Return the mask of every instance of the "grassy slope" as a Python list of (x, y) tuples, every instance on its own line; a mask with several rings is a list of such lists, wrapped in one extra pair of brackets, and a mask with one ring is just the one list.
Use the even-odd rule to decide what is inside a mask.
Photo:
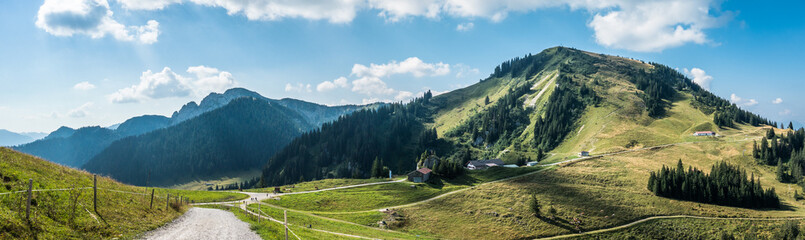
[[(575, 227), (568, 222), (575, 217), (582, 219), (581, 229), (595, 229), (615, 226), (648, 216), (684, 214), (710, 216), (784, 217), (802, 215), (802, 204), (793, 200), (792, 195), (796, 186), (776, 182), (772, 168), (755, 164), (753, 160), (741, 154), (751, 147), (751, 138), (760, 136), (765, 129), (743, 125), (738, 129), (716, 129), (712, 122), (712, 115), (706, 115), (691, 106), (691, 95), (681, 92), (673, 102), (666, 117), (656, 120), (648, 117), (643, 109), (642, 100), (634, 94), (638, 90), (613, 69), (620, 67), (651, 68), (641, 62), (608, 56), (610, 66), (590, 76), (574, 76), (574, 81), (599, 82), (594, 88), (604, 100), (599, 104), (588, 108), (576, 127), (561, 145), (551, 152), (546, 162), (552, 162), (574, 158), (580, 150), (590, 150), (594, 154), (620, 151), (658, 145), (683, 142), (687, 144), (648, 151), (643, 151), (583, 161), (572, 165), (510, 182), (503, 182), (481, 186), (425, 204), (402, 209), (406, 222), (400, 230), (411, 232), (428, 232), (440, 237), (455, 239), (482, 238), (526, 238), (571, 233)], [(787, 208), (780, 210), (753, 210), (680, 201), (653, 196), (645, 187), (649, 172), (658, 169), (663, 165), (674, 165), (680, 158), (687, 164), (709, 171), (711, 165), (722, 160), (737, 164), (758, 176), (765, 187), (775, 187)], [(479, 110), (486, 93), (501, 93), (511, 83), (511, 79), (491, 79), (461, 90), (471, 99), (464, 104), (446, 104), (434, 121), (441, 133)], [(525, 202), (531, 192), (536, 192), (546, 208), (550, 205), (557, 210), (556, 220), (552, 221), (538, 219), (529, 214)], [(321, 214), (325, 216), (366, 224), (371, 224), (383, 218), (382, 214), (356, 213), (352, 214)], [(724, 136), (720, 138), (700, 138), (689, 136), (692, 131), (713, 130)], [(518, 139), (521, 144), (534, 140), (530, 133), (532, 125)], [(458, 103), (461, 95), (445, 94), (438, 96)], [(542, 114), (539, 98), (532, 119)], [(550, 73), (549, 69), (535, 77), (534, 82)], [(536, 88), (541, 89), (546, 83), (539, 83)], [(500, 96), (491, 94), (490, 100)], [(633, 146), (626, 146), (634, 140)]]
[[(615, 226), (652, 215), (676, 215), (776, 217), (796, 216), (805, 213), (802, 203), (794, 201), (792, 195), (797, 186), (777, 182), (774, 178), (774, 168), (757, 165), (751, 157), (742, 156), (743, 151), (751, 148), (751, 138), (761, 136), (764, 129), (742, 125), (742, 129), (720, 130), (725, 137), (718, 140), (707, 138), (704, 142), (684, 144), (651, 151), (643, 151), (614, 156), (588, 160), (512, 182), (503, 182), (483, 186), (423, 205), (407, 208), (402, 211), (407, 218), (407, 224), (402, 230), (430, 232), (442, 237), (459, 239), (504, 236), (512, 238), (547, 236), (569, 233), (576, 227), (566, 222), (576, 217), (582, 219), (581, 229), (595, 229)], [(783, 210), (754, 210), (720, 206), (673, 200), (654, 196), (645, 187), (649, 172), (658, 169), (663, 165), (673, 166), (680, 157), (685, 164), (709, 171), (711, 165), (722, 160), (742, 166), (760, 178), (765, 187), (775, 187), (787, 208)], [(674, 104), (669, 117), (645, 125), (617, 122), (620, 127), (604, 128), (603, 134), (613, 134), (594, 143), (604, 152), (624, 149), (618, 142), (631, 137), (639, 138), (643, 135), (617, 134), (624, 126), (648, 134), (658, 134), (660, 139), (644, 138), (648, 145), (676, 142), (688, 142), (701, 140), (688, 137), (688, 130), (707, 118), (694, 114), (681, 114), (691, 109), (685, 98)], [(557, 220), (553, 222), (538, 219), (528, 214), (526, 200), (530, 192), (536, 192), (546, 208), (550, 205), (557, 209)], [(585, 127), (581, 133), (571, 137), (561, 147), (572, 148), (572, 142), (593, 142)], [(601, 115), (606, 112), (592, 109), (587, 112), (599, 111)], [(477, 231), (482, 229), (495, 229), (491, 231)], [(477, 233), (467, 237), (466, 232)], [(472, 224), (479, 222), (488, 223), (484, 225)], [(597, 117), (588, 115), (584, 118)]]
[[(97, 215), (92, 211), (92, 188), (83, 190), (65, 191), (33, 192), (32, 217), (30, 226), (25, 220), (25, 194), (12, 194), (0, 195), (0, 238), (29, 238), (90, 239), (128, 237), (150, 230), (170, 221), (183, 213), (184, 209), (166, 208), (164, 196), (165, 191), (183, 195), (199, 201), (215, 201), (232, 198), (241, 198), (241, 194), (199, 192), (158, 189), (153, 209), (149, 208), (150, 199), (144, 196), (103, 190), (98, 191), (98, 211), (101, 217), (96, 220)], [(33, 179), (33, 189), (53, 189), (92, 186), (92, 174), (59, 165), (5, 148), (0, 148), (0, 173), (4, 178), (0, 193), (12, 192), (27, 189), (27, 179)], [(98, 187), (120, 191), (133, 192), (144, 192), (144, 188), (121, 184), (106, 177), (98, 177)], [(77, 199), (74, 221), (69, 221), (74, 210), (70, 205), (70, 199)]]
[[(779, 234), (786, 221), (740, 220), (715, 220), (693, 219), (663, 219), (644, 223), (624, 230), (605, 233), (595, 234), (569, 239), (656, 239), (661, 237), (667, 239), (714, 239), (723, 235), (734, 237), (736, 239), (783, 239)], [(794, 221), (802, 228), (804, 220)], [(661, 232), (665, 234), (658, 235)]]
[(427, 199), (449, 192), (477, 185), (482, 183), (535, 171), (539, 169), (535, 167), (510, 169), (506, 168), (497, 168), (481, 171), (475, 171), (463, 177), (448, 181), (434, 181), (430, 183), (412, 183), (408, 182), (384, 184), (336, 190), (303, 194), (282, 196), (279, 200), (265, 200), (270, 204), (291, 209), (321, 213), (332, 212), (344, 212), (369, 211), (387, 207), (402, 205)]
[[(320, 189), (324, 189), (331, 188), (354, 185), (370, 183), (383, 182), (390, 181), (389, 179), (383, 178), (357, 179), (340, 178), (338, 179), (324, 179), (320, 180), (297, 183), (297, 184), (281, 186), (282, 191), (286, 193), (309, 191)], [(267, 187), (269, 188), (245, 189), (243, 191), (252, 192), (273, 192), (275, 187)], [(401, 178), (398, 177), (393, 180), (398, 180)]]

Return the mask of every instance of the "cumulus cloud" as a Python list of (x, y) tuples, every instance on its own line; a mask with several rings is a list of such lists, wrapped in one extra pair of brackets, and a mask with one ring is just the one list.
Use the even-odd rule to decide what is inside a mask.
[(302, 1), (272, 0), (251, 0), (249, 1), (237, 0), (138, 0), (119, 0), (124, 8), (135, 10), (155, 10), (162, 9), (169, 5), (186, 2), (211, 7), (217, 7), (225, 9), (229, 15), (243, 14), (248, 20), (279, 20), (287, 18), (298, 18), (314, 20), (326, 20), (333, 23), (344, 23), (351, 22), (355, 17), (357, 10), (367, 4), (362, 0), (338, 0), (328, 1), (324, 0)]
[(344, 88), (348, 87), (348, 79), (345, 77), (340, 77), (332, 81), (325, 81), (319, 84), (318, 84), (316, 88), (318, 92), (324, 92), (332, 90), (338, 88)]
[(699, 68), (693, 68), (689, 70), (685, 67), (684, 72), (685, 74), (693, 78), (692, 80), (704, 89), (709, 91), (713, 77), (708, 75), (707, 75), (705, 71)]
[(68, 112), (67, 116), (74, 118), (82, 118), (88, 115), (87, 109), (93, 105), (93, 102), (88, 102), (82, 105), (77, 108), (73, 109)]
[[(348, 23), (354, 20), (359, 10), (376, 11), (380, 17), (390, 22), (395, 22), (412, 17), (421, 17), (437, 20), (444, 16), (455, 18), (473, 19), (482, 18), (495, 22), (502, 22), (512, 13), (526, 13), (549, 8), (568, 7), (572, 10), (583, 10), (592, 16), (586, 25), (594, 31), (594, 37), (599, 44), (607, 47), (647, 52), (655, 52), (689, 43), (702, 44), (710, 42), (704, 30), (722, 26), (727, 21), (731, 19), (731, 13), (719, 10), (721, 1), (715, 0), (692, 1), (688, 0), (647, 1), (617, 0), (592, 1), (586, 0), (535, 0), (531, 1), (515, 0), (484, 1), (474, 0), (413, 0), (409, 1), (389, 0), (338, 0), (328, 1), (320, 0), (302, 1), (268, 0), (118, 0), (124, 9), (137, 10), (159, 10), (173, 4), (192, 3), (204, 6), (222, 8), (230, 15), (243, 15), (249, 20), (272, 21), (293, 18), (328, 21), (332, 23)], [(128, 28), (112, 20), (105, 0), (69, 0), (69, 2), (80, 2), (103, 3), (96, 11), (85, 10), (71, 12), (79, 12), (81, 16), (91, 16), (77, 22), (91, 22), (95, 25), (114, 26), (102, 28), (115, 33), (124, 31)], [(470, 22), (461, 24), (455, 28), (459, 31), (470, 30), (474, 24)], [(55, 3), (59, 0), (47, 0), (45, 5), (64, 5)], [(155, 37), (158, 33), (155, 28), (151, 35)]]
[(386, 64), (376, 64), (372, 63), (368, 67), (361, 64), (354, 64), (351, 74), (360, 77), (378, 77), (376, 78), (386, 77), (399, 74), (411, 74), (415, 77), (432, 76), (438, 76), (445, 75), (450, 73), (450, 65), (441, 62), (437, 63), (426, 63), (416, 57), (410, 57), (399, 63), (393, 60)]
[(109, 34), (117, 40), (126, 41), (134, 41), (146, 44), (151, 44), (157, 41), (159, 33), (159, 23), (154, 20), (147, 21), (146, 25), (140, 26), (126, 26), (113, 19), (113, 14), (106, 0), (46, 0), (40, 7), (37, 15), (36, 26), (55, 36), (61, 36), (86, 35), (92, 38), (101, 38)]
[(172, 97), (203, 96), (211, 92), (220, 92), (232, 87), (237, 84), (231, 73), (204, 66), (196, 66), (194, 67), (189, 67), (187, 72), (193, 76), (183, 76), (172, 71), (170, 68), (166, 67), (160, 72), (152, 72), (150, 69), (142, 73), (139, 83), (130, 87), (121, 89), (107, 97), (114, 103), (127, 103), (138, 102), (148, 99), (156, 99)]
[(354, 64), (351, 75), (359, 78), (352, 81), (352, 91), (370, 96), (385, 95), (397, 95), (396, 99), (403, 100), (401, 97), (409, 94), (401, 94), (401, 92), (387, 86), (381, 78), (388, 77), (395, 75), (405, 74), (409, 74), (417, 78), (428, 76), (442, 76), (450, 73), (450, 65), (441, 62), (437, 63), (426, 63), (416, 57), (411, 57), (399, 62), (393, 60), (385, 64), (371, 64), (367, 66), (360, 64)]
[(462, 32), (468, 31), (474, 28), (474, 24), (471, 22), (467, 23), (462, 23), (457, 25), (456, 30)]
[(783, 99), (781, 98), (777, 98), (773, 100), (772, 103), (775, 104), (779, 104), (783, 103)]
[(740, 106), (750, 107), (758, 104), (758, 102), (754, 99), (744, 99), (740, 97), (733, 93), (730, 97), (730, 102)]
[(298, 83), (294, 85), (287, 83), (285, 87), (285, 91), (288, 92), (312, 92), (310, 84), (306, 84)]
[(680, 46), (687, 43), (705, 44), (709, 41), (703, 30), (720, 26), (730, 18), (730, 13), (719, 16), (713, 16), (710, 11), (713, 1), (694, 1), (677, 0), (673, 1), (625, 1), (613, 4), (614, 10), (604, 10), (597, 12), (588, 24), (594, 31), (596, 42), (607, 47), (646, 52), (657, 52), (668, 48)]
[(75, 84), (72, 89), (85, 91), (90, 90), (96, 88), (96, 86), (86, 81)]

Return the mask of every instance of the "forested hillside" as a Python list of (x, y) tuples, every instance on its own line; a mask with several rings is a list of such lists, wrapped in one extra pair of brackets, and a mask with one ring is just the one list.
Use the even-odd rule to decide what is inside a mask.
[(423, 132), (423, 119), (429, 115), (426, 105), (431, 96), (429, 91), (426, 95), (407, 104), (394, 103), (374, 109), (364, 109), (343, 117), (331, 123), (326, 123), (320, 128), (304, 134), (296, 139), (270, 159), (263, 170), (263, 182), (268, 185), (279, 185), (301, 181), (328, 178), (370, 178), (373, 160), (380, 157), (393, 172), (409, 171), (415, 168), (416, 153), (432, 146), (424, 144), (429, 140), (420, 140), (420, 136)]
[(62, 127), (52, 133), (45, 138), (31, 143), (15, 147), (16, 150), (30, 154), (61, 164), (73, 167), (80, 167), (115, 141), (126, 137), (139, 135), (178, 124), (207, 112), (217, 109), (236, 99), (246, 97), (279, 104), (299, 113), (302, 119), (316, 126), (335, 119), (340, 116), (365, 107), (356, 105), (334, 106), (326, 106), (293, 99), (284, 99), (278, 100), (266, 98), (257, 93), (241, 88), (234, 88), (221, 93), (211, 93), (202, 100), (200, 104), (189, 102), (178, 111), (174, 112), (170, 118), (156, 115), (146, 115), (131, 118), (118, 125), (115, 129), (97, 127), (85, 127), (76, 130), (68, 127)]
[(240, 171), (258, 168), (270, 157), (294, 138), (316, 127), (302, 119), (298, 113), (280, 105), (254, 98), (240, 98), (223, 107), (204, 114), (169, 128), (158, 130), (147, 134), (125, 138), (115, 142), (84, 165), (84, 168), (91, 172), (108, 175), (122, 182), (144, 186), (150, 171), (150, 184), (159, 186), (179, 183), (193, 179), (205, 178), (235, 171)]
[[(622, 113), (610, 120), (629, 128), (642, 125), (647, 134), (658, 129), (644, 127), (652, 123), (665, 124), (668, 113), (674, 102), (690, 98), (690, 104), (702, 112), (697, 115), (711, 115), (717, 127), (733, 127), (737, 124), (763, 125), (775, 123), (742, 109), (708, 92), (677, 71), (664, 65), (586, 52), (570, 48), (557, 47), (502, 62), (488, 78), (470, 86), (430, 98), (426, 96), (405, 104), (396, 104), (373, 111), (360, 112), (341, 118), (333, 124), (325, 124), (321, 129), (303, 135), (268, 161), (263, 171), (263, 182), (272, 185), (332, 177), (369, 177), (372, 164), (376, 158), (394, 172), (406, 172), (414, 169), (421, 153), (427, 150), (448, 162), (464, 164), (470, 159), (503, 157), (507, 163), (521, 163), (528, 159), (540, 159), (567, 141), (569, 137), (589, 133), (584, 127), (586, 118), (601, 116), (587, 115), (590, 108), (611, 109)], [(643, 143), (633, 137), (623, 135), (604, 141), (602, 145), (615, 149), (629, 148)], [(425, 146), (417, 136), (424, 136), (428, 129), (436, 129), (439, 144)], [(690, 134), (685, 128), (681, 132), (667, 132), (650, 141), (681, 138)], [(701, 125), (686, 127), (692, 129), (710, 129), (707, 123), (695, 123)], [(596, 138), (576, 137), (575, 141), (597, 142)], [(629, 137), (622, 146), (611, 146), (612, 142), (619, 142), (621, 137)], [(399, 132), (399, 126), (409, 126), (409, 131)], [(608, 125), (595, 122), (602, 127), (599, 133)]]

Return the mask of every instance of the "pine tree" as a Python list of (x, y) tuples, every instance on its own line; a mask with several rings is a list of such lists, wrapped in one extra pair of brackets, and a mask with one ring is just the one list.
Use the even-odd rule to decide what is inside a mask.
[(532, 211), (535, 216), (540, 217), (541, 217), (541, 214), (540, 209), (541, 211), (541, 206), (538, 199), (537, 200), (537, 195), (534, 193), (532, 193), (531, 196), (529, 203), (530, 210)]
[(785, 167), (783, 163), (782, 164), (782, 159), (779, 159), (778, 157), (777, 164), (777, 170), (776, 174), (777, 180), (781, 182), (785, 182), (786, 178), (785, 173)]

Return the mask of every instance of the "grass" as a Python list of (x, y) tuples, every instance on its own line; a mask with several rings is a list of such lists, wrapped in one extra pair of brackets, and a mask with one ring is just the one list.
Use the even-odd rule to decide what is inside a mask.
[[(318, 217), (309, 214), (287, 211), (288, 223), (296, 226), (309, 227), (313, 229), (319, 229), (328, 231), (355, 235), (372, 238), (387, 239), (422, 239), (414, 235), (393, 231), (389, 231), (377, 228), (374, 228), (352, 223), (342, 222), (337, 220)], [(283, 210), (269, 206), (264, 205), (260, 207), (261, 212), (275, 219), (283, 219), (284, 215)], [(257, 204), (250, 204), (248, 207), (249, 211), (258, 212)]]
[[(636, 225), (629, 228), (604, 233), (594, 234), (572, 238), (568, 239), (710, 239), (719, 238), (723, 236), (730, 236), (736, 239), (783, 239), (779, 235), (787, 221), (742, 220), (720, 220), (698, 219), (659, 219)], [(804, 220), (792, 221), (798, 225), (801, 230)]]
[(337, 190), (294, 195), (288, 195), (280, 197), (280, 200), (266, 200), (267, 203), (287, 208), (306, 211), (327, 212), (341, 212), (364, 211), (405, 204), (430, 198), (451, 191), (467, 187), (467, 186), (448, 184), (439, 185), (419, 183), (420, 184), (404, 183), (390, 183), (370, 186)]
[[(150, 205), (150, 196), (117, 192), (144, 192), (144, 188), (122, 184), (106, 177), (98, 177), (98, 202), (97, 213), (93, 208), (93, 189), (77, 189), (66, 191), (33, 192), (32, 197), (30, 221), (25, 220), (25, 204), (27, 195), (19, 193), (0, 195), (0, 239), (18, 238), (65, 239), (88, 239), (129, 238), (146, 231), (154, 229), (174, 219), (185, 212), (184, 206), (167, 207), (164, 197), (157, 195), (152, 209)], [(86, 172), (62, 166), (5, 148), (0, 148), (0, 174), (3, 178), (0, 193), (7, 193), (16, 191), (27, 190), (28, 179), (33, 179), (33, 189), (53, 189), (90, 187), (94, 184), (92, 175)], [(207, 199), (216, 199), (213, 195), (188, 191), (184, 195), (191, 196), (198, 194), (205, 195)]]
[[(282, 191), (287, 193), (309, 191), (320, 189), (324, 189), (331, 188), (354, 185), (380, 182), (384, 182), (402, 179), (398, 177), (394, 179), (381, 178), (359, 179), (350, 179), (346, 178), (334, 179), (327, 179), (305, 182), (289, 185), (281, 186)], [(244, 189), (244, 191), (249, 192), (273, 192), (274, 187), (267, 187), (269, 188)]]
[[(478, 186), (473, 189), (420, 205), (402, 209), (402, 215), (406, 216), (406, 224), (399, 230), (430, 232), (439, 237), (454, 239), (479, 238), (497, 238), (512, 239), (551, 236), (576, 232), (576, 226), (569, 222), (574, 218), (582, 219), (581, 231), (612, 227), (654, 215), (688, 215), (726, 217), (779, 217), (802, 216), (804, 205), (791, 197), (796, 186), (777, 182), (772, 168), (756, 165), (752, 159), (741, 155), (741, 149), (751, 146), (751, 142), (730, 142), (718, 141), (683, 145), (654, 150), (637, 152), (614, 156), (587, 160), (515, 180)], [(675, 200), (654, 196), (645, 187), (649, 172), (658, 169), (663, 165), (672, 166), (680, 157), (686, 165), (708, 170), (713, 163), (723, 160), (739, 165), (758, 176), (765, 187), (775, 187), (786, 208), (777, 210), (757, 210), (722, 206)], [(535, 193), (544, 206), (543, 214), (549, 216), (546, 209), (553, 206), (557, 215), (551, 215), (554, 219), (534, 217), (528, 209), (527, 200), (531, 193)], [(473, 232), (474, 236), (466, 236), (466, 232)]]
[[(271, 240), (285, 240), (285, 235), (284, 226), (279, 223), (263, 219), (258, 224), (258, 222), (255, 216), (245, 212), (240, 208), (221, 205), (205, 205), (201, 207), (225, 210), (231, 212), (239, 219), (249, 224), (251, 230), (255, 231), (262, 239)], [(298, 235), (301, 239), (353, 239), (336, 235), (314, 231), (298, 226), (290, 225), (289, 229)], [(289, 232), (289, 239), (296, 239), (293, 235)]]
[(217, 173), (221, 177), (216, 178), (213, 176), (207, 176), (208, 180), (198, 180), (192, 181), (182, 184), (175, 185), (166, 187), (172, 189), (195, 190), (202, 191), (206, 190), (210, 187), (215, 188), (215, 186), (219, 186), (223, 187), (235, 183), (239, 183), (251, 180), (256, 177), (259, 178), (262, 173), (259, 169), (252, 170), (227, 173)]
[(479, 171), (471, 171), (467, 174), (459, 178), (447, 181), (436, 179), (428, 183), (414, 183), (406, 182), (383, 184), (352, 188), (302, 194), (281, 196), (279, 200), (264, 200), (270, 204), (291, 209), (316, 212), (348, 212), (376, 210), (381, 208), (397, 206), (427, 199), (449, 192), (477, 185), (486, 182), (523, 174), (538, 170), (536, 167), (512, 168), (502, 168), (498, 167)]

